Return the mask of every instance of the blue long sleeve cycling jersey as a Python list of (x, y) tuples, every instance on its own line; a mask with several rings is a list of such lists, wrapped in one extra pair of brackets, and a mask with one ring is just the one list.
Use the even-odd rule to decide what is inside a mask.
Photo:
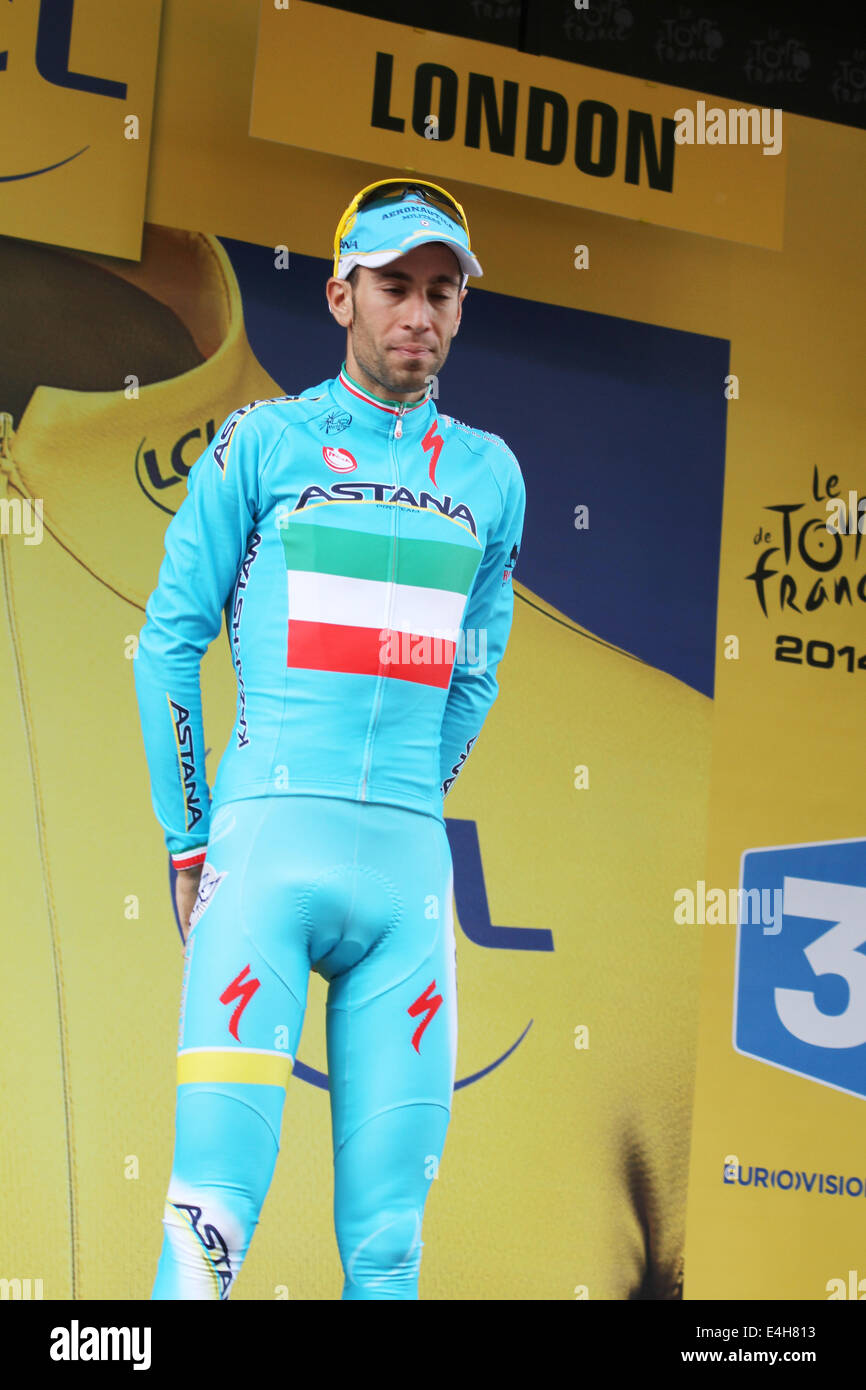
[(214, 802), (277, 794), (316, 794), (387, 803), (443, 818), (442, 803), (476, 739), (498, 691), (496, 672), (510, 633), (513, 605), (511, 578), (522, 538), (526, 490), (517, 460), (502, 439), (439, 413), (429, 391), (419, 403), (388, 403), (366, 393), (342, 366), (340, 375), (298, 395), (251, 402), (229, 415), (189, 472), (187, 496), (166, 530), (164, 555), (133, 665), (154, 808), (176, 868), (203, 861), (212, 799), (206, 781), (200, 681), (200, 661), (225, 620), (238, 686), (236, 721), (215, 778)]

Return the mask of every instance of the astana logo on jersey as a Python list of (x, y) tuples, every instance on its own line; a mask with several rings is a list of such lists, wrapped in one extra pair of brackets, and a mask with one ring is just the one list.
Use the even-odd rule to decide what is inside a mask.
[(167, 696), (174, 725), (179, 767), (183, 791), (187, 831), (192, 830), (202, 817), (203, 812), (197, 788), (192, 731), (189, 709)]
[(354, 481), (335, 483), (327, 489), (317, 484), (310, 484), (302, 490), (294, 510), (300, 511), (312, 504), (336, 501), (375, 502), (407, 506), (436, 512), (465, 526), (477, 538), (477, 527), (473, 513), (465, 503), (459, 502), (455, 505), (451, 496), (446, 496), (440, 500), (431, 493), (423, 490), (416, 495), (407, 486), (397, 486), (392, 482)]
[(232, 437), (237, 424), (242, 417), (254, 409), (262, 405), (286, 400), (285, 395), (264, 400), (256, 400), (236, 410), (226, 421), (213, 447), (213, 457), (224, 478), (227, 457)]

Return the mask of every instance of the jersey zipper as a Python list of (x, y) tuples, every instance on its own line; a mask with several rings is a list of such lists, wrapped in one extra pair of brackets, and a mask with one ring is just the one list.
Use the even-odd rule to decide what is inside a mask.
[[(378, 723), (381, 708), (385, 677), (382, 674), (380, 660), (380, 670), (378, 674), (370, 725), (368, 731), (364, 763), (361, 782), (360, 800), (365, 801), (376, 727)], [(385, 629), (389, 631), (393, 609), (395, 587), (394, 582), (397, 548), (397, 518), (399, 509), (395, 506), (393, 510), (393, 528), (391, 532), (393, 539), (391, 574), (389, 581), (388, 605), (385, 620)], [(400, 487), (399, 466), (394, 441), (402, 437), (402, 418), (406, 405), (402, 402), (396, 416), (393, 430), (389, 433), (389, 451), (392, 463), (393, 479), (395, 487)]]

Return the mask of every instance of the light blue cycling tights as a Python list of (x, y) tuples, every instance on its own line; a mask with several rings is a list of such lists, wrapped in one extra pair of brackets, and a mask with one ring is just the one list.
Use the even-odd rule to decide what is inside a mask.
[(286, 1088), (301, 1034), (311, 968), (328, 980), (327, 1049), (334, 1160), (334, 1215), (346, 1300), (417, 1299), (425, 1201), (443, 1151), (450, 1115), (456, 1063), (456, 963), (452, 908), (452, 860), (443, 821), (398, 807), (328, 797), (285, 794), (230, 802), (214, 807), (205, 866), (187, 940), (179, 1032), (175, 1150), (153, 1299), (228, 1299), (245, 1257), (276, 1165)]

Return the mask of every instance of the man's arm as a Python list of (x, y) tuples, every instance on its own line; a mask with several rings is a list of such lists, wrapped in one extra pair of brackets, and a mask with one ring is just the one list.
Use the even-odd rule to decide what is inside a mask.
[(463, 661), (455, 664), (443, 719), (440, 750), (440, 784), (443, 797), (447, 794), (469, 755), (498, 692), (497, 669), (506, 647), (512, 623), (513, 607), (512, 574), (522, 540), (525, 504), (525, 488), (518, 461), (506, 447), (505, 467), (499, 469), (499, 458), (493, 460), (502, 496), (502, 510), (498, 526), (489, 539), (469, 599), (463, 623), (465, 637)]
[(165, 532), (165, 555), (160, 568), (157, 586), (149, 598), (133, 669), (154, 809), (175, 869), (194, 868), (204, 861), (209, 830), (210, 793), (205, 776), (205, 758), (199, 666), (207, 647), (220, 631), (224, 608), (236, 580), (250, 534), (261, 511), (259, 436), (248, 405), (232, 413), (189, 471), (187, 496)]

